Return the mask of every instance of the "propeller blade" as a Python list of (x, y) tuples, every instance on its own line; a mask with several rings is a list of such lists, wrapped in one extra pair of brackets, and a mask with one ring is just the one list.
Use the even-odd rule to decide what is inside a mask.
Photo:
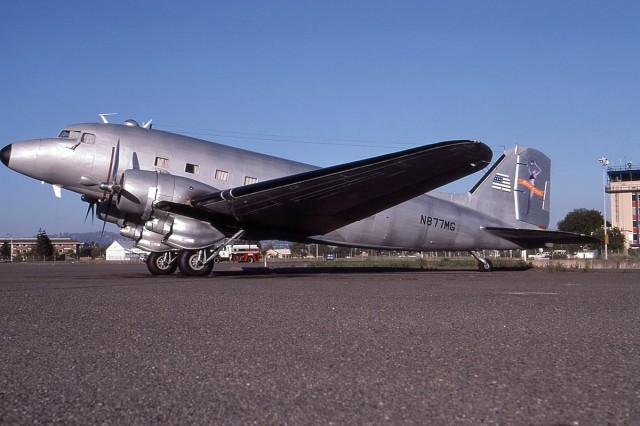
[(94, 210), (95, 202), (90, 202), (85, 216), (84, 222), (86, 223), (87, 219), (89, 216), (89, 214), (91, 214), (92, 220), (92, 226), (94, 222), (94, 215), (95, 217)]
[(107, 192), (111, 193), (118, 192), (121, 188), (117, 181), (119, 162), (120, 140), (118, 139), (116, 147), (112, 147), (111, 155), (111, 159), (108, 173), (107, 177), (107, 181), (100, 183), (99, 187), (104, 191), (102, 199), (106, 199)]
[(120, 140), (118, 139), (114, 156), (113, 174), (111, 180), (114, 184), (116, 181), (119, 163)]
[(103, 225), (101, 233), (101, 237), (104, 236), (105, 227), (107, 222), (106, 218), (109, 216), (110, 209), (114, 194), (114, 192), (111, 192), (107, 202), (108, 203), (107, 206), (105, 216), (105, 220), (103, 221)]
[(81, 200), (88, 203), (88, 206), (84, 221), (86, 223), (87, 219), (89, 216), (89, 214), (91, 214), (92, 220), (92, 225), (94, 224), (95, 208), (95, 207), (98, 202), (98, 200), (93, 198), (88, 197), (84, 195), (81, 198)]
[[(117, 141), (116, 147), (112, 148), (112, 154), (110, 168), (108, 174), (109, 182), (103, 182), (98, 186), (104, 191), (102, 201), (99, 203), (107, 202), (105, 214), (105, 219), (109, 216), (110, 210), (114, 195), (120, 193), (121, 189), (121, 185), (117, 181), (120, 151), (120, 138)], [(104, 219), (101, 234), (103, 237), (107, 220)], [(106, 196), (107, 192), (110, 194), (107, 200)]]

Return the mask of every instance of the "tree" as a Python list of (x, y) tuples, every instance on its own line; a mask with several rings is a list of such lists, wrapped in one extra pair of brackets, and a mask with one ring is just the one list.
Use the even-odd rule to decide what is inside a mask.
[(11, 256), (11, 249), (9, 244), (5, 241), (2, 246), (0, 250), (0, 257), (5, 258), (10, 258)]
[(54, 249), (53, 245), (50, 240), (45, 231), (41, 229), (39, 229), (36, 239), (36, 246), (34, 250), (34, 254), (39, 257), (44, 257), (44, 258), (52, 256), (54, 253)]
[(601, 231), (604, 221), (603, 215), (599, 211), (591, 209), (580, 208), (572, 211), (567, 214), (564, 219), (559, 221), (557, 225), (560, 231), (572, 232), (586, 235), (590, 235), (600, 228)]
[[(623, 232), (617, 227), (607, 228), (608, 240), (608, 250), (621, 252), (620, 251), (625, 249), (625, 237)], [(602, 227), (593, 233), (593, 237), (604, 241), (604, 236)]]
[[(573, 232), (592, 236), (604, 242), (604, 234), (603, 230), (604, 220), (603, 216), (598, 210), (580, 208), (572, 211), (567, 214), (564, 219), (558, 222), (558, 229), (562, 231)], [(625, 246), (625, 237), (623, 232), (617, 227), (611, 228), (609, 223), (607, 223), (608, 247), (611, 250), (624, 250)], [(599, 247), (596, 244), (593, 248)], [(604, 248), (601, 243), (600, 247)]]
[(308, 246), (304, 244), (300, 243), (291, 243), (290, 246), (291, 254), (296, 257), (306, 257), (308, 254)]

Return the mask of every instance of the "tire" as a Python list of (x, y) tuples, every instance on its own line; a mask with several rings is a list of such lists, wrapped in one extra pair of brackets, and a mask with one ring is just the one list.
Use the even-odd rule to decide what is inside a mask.
[(154, 252), (149, 254), (146, 262), (148, 269), (152, 275), (169, 275), (173, 274), (178, 266), (177, 258), (176, 253), (166, 252)]
[(492, 263), (490, 260), (486, 259), (485, 258), (486, 263), (479, 261), (478, 264), (478, 268), (480, 272), (491, 272), (493, 269)]
[(206, 255), (203, 250), (194, 251), (186, 250), (181, 250), (178, 256), (178, 266), (182, 274), (186, 276), (206, 276), (210, 274), (213, 268), (214, 261), (205, 262), (204, 264), (202, 260)]
[(250, 263), (254, 263), (255, 260), (253, 256), (250, 256), (247, 258), (247, 262)]

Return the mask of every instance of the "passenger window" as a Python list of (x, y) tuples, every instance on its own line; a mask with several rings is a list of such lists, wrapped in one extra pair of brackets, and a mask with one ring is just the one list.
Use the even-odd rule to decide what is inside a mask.
[(185, 167), (185, 172), (193, 174), (199, 174), (199, 165), (187, 163)]
[(229, 172), (221, 170), (216, 170), (215, 175), (215, 179), (224, 181), (228, 181), (229, 177)]
[(244, 184), (247, 185), (252, 184), (257, 182), (258, 179), (254, 177), (246, 176), (245, 175)]
[(168, 169), (169, 167), (169, 159), (160, 157), (157, 157), (156, 156), (154, 165), (157, 167), (165, 169)]

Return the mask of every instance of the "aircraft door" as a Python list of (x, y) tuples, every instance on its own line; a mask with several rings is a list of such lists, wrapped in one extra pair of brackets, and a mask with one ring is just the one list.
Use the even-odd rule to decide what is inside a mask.
[(379, 213), (374, 216), (374, 221), (372, 227), (370, 231), (369, 236), (372, 240), (372, 241), (367, 242), (371, 244), (385, 246), (389, 238), (393, 220), (393, 209), (389, 209)]

